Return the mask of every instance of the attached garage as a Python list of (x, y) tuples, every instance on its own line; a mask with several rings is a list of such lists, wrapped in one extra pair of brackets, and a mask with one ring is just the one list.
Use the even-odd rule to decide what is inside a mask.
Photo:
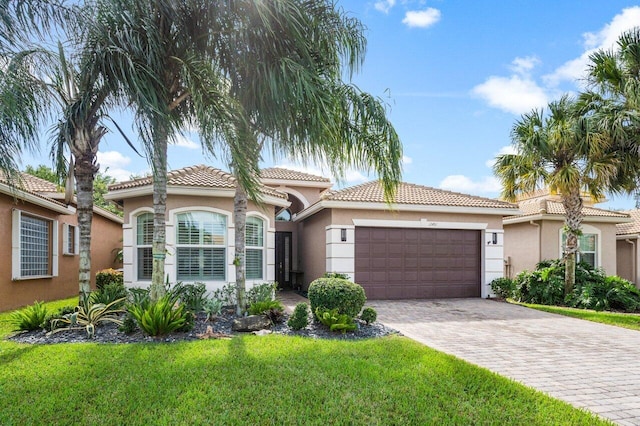
[(420, 299), (481, 297), (481, 231), (462, 229), (423, 229), (368, 227), (355, 227), (355, 281), (364, 287), (368, 299)]

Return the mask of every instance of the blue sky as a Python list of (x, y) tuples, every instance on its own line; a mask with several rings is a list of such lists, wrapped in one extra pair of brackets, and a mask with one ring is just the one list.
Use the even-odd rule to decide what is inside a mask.
[[(338, 5), (365, 24), (368, 43), (366, 60), (361, 72), (352, 79), (360, 88), (384, 99), (389, 107), (389, 116), (404, 145), (404, 181), (489, 197), (498, 197), (500, 188), (490, 169), (492, 160), (498, 153), (509, 152), (511, 126), (521, 114), (545, 105), (562, 94), (579, 90), (583, 83), (581, 79), (589, 52), (600, 47), (611, 47), (621, 32), (640, 23), (640, 3), (618, 0), (540, 0), (536, 1), (472, 0), (339, 0)], [(118, 179), (126, 179), (131, 174), (141, 174), (149, 169), (146, 159), (137, 157), (115, 132), (104, 139), (98, 156), (102, 169)], [(203, 157), (196, 135), (187, 135), (169, 149), (169, 166), (173, 169), (204, 162), (227, 170), (223, 161)], [(328, 175), (321, 165), (301, 165), (289, 159), (265, 159), (264, 167), (276, 165)], [(373, 177), (362, 171), (351, 170), (341, 186), (361, 183)], [(633, 208), (633, 201), (627, 197), (610, 198), (610, 202), (600, 205), (607, 208)], [(49, 163), (44, 148), (41, 155), (25, 158), (24, 164)]]

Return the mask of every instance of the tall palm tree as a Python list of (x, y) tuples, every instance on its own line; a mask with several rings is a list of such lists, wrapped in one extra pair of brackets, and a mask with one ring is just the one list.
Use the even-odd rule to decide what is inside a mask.
[[(271, 146), (275, 151), (294, 152), (308, 159), (325, 158), (342, 160), (331, 164), (341, 172), (345, 164), (372, 165), (382, 171), (389, 193), (399, 177), (399, 161), (401, 153), (397, 136), (386, 119), (381, 103), (349, 86), (338, 83), (342, 55), (354, 69), (359, 64), (362, 39), (361, 28), (357, 21), (345, 19), (335, 12), (333, 2), (321, 0), (302, 2), (295, 0), (268, 2), (257, 0), (186, 0), (179, 2), (168, 0), (99, 0), (98, 26), (93, 37), (93, 51), (102, 73), (120, 81), (123, 90), (137, 109), (137, 123), (152, 165), (154, 177), (154, 217), (152, 299), (160, 296), (164, 279), (166, 193), (166, 148), (168, 140), (189, 126), (198, 130), (206, 152), (228, 158), (240, 185), (249, 194), (256, 194), (259, 156), (258, 134), (278, 143)], [(391, 141), (394, 149), (388, 149), (374, 131), (367, 132), (368, 139), (358, 140), (349, 126), (359, 123), (373, 124), (375, 117), (381, 126), (375, 130)], [(376, 157), (369, 157), (356, 147), (365, 145), (370, 152), (385, 153)], [(340, 118), (324, 121), (326, 115)], [(314, 66), (320, 71), (310, 72)], [(260, 81), (250, 78), (260, 76)]]
[(509, 201), (515, 201), (518, 194), (526, 193), (544, 187), (560, 195), (565, 212), (565, 228), (566, 240), (564, 248), (564, 256), (566, 269), (565, 284), (565, 294), (570, 294), (575, 283), (575, 273), (576, 253), (578, 249), (578, 238), (581, 233), (583, 195), (584, 191), (594, 199), (601, 199), (606, 191), (615, 192), (620, 190), (623, 183), (619, 178), (622, 161), (617, 155), (609, 139), (594, 131), (591, 117), (580, 115), (575, 101), (565, 96), (559, 100), (548, 105), (548, 115), (542, 110), (535, 110), (523, 116), (513, 126), (511, 136), (516, 153), (498, 156), (494, 168), (494, 172), (500, 180), (503, 186), (502, 196)]
[[(327, 162), (335, 174), (341, 178), (346, 167), (353, 166), (375, 171), (380, 175), (389, 199), (393, 194), (394, 186), (400, 178), (400, 162), (402, 150), (397, 134), (387, 119), (384, 107), (379, 100), (342, 81), (342, 75), (352, 75), (363, 62), (366, 44), (362, 25), (358, 20), (351, 18), (328, 1), (309, 2), (279, 2), (272, 8), (265, 8), (259, 1), (251, 4), (256, 9), (240, 18), (244, 20), (235, 27), (246, 33), (232, 39), (226, 66), (229, 70), (230, 94), (241, 105), (246, 117), (237, 133), (251, 147), (252, 158), (258, 158), (265, 144), (277, 156), (294, 157), (304, 161)], [(245, 232), (248, 189), (253, 188), (252, 178), (258, 175), (254, 173), (238, 177), (234, 205), (236, 286), (239, 312), (243, 309), (245, 286)], [(263, 32), (277, 34), (278, 38), (254, 36), (251, 32), (261, 27)], [(232, 161), (231, 167), (238, 176), (238, 161)], [(255, 202), (258, 193), (252, 191), (249, 195)]]

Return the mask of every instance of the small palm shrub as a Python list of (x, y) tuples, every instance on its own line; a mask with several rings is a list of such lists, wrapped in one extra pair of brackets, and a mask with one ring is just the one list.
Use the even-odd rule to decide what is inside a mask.
[(497, 278), (490, 282), (490, 286), (494, 294), (498, 297), (503, 299), (512, 298), (514, 293), (515, 287), (515, 282), (511, 279), (504, 277), (500, 278)]
[(125, 305), (127, 295), (127, 291), (123, 284), (118, 282), (111, 282), (104, 285), (101, 289), (91, 293), (90, 304), (96, 304), (101, 303), (107, 305), (114, 301), (119, 299), (121, 300), (120, 304), (115, 307), (119, 308)]
[(364, 289), (360, 285), (344, 279), (338, 278), (318, 278), (311, 283), (308, 290), (308, 295), (312, 311), (315, 315), (317, 309), (320, 308), (327, 310), (337, 309), (340, 314), (344, 314), (354, 319), (360, 312), (366, 300)]
[(124, 286), (123, 273), (119, 271), (110, 268), (96, 272), (96, 286), (97, 290), (101, 290), (107, 285), (113, 283), (118, 283)]
[(151, 336), (162, 336), (177, 330), (184, 326), (187, 320), (184, 305), (175, 303), (169, 295), (166, 295), (156, 302), (145, 302), (141, 304), (133, 304), (129, 306), (129, 312), (135, 319), (139, 327), (146, 333)]
[(15, 312), (11, 314), (10, 321), (14, 328), (14, 330), (29, 331), (40, 329), (46, 318), (48, 313), (47, 309), (43, 302), (35, 301), (33, 305), (28, 306), (21, 310)]
[(309, 320), (309, 309), (308, 304), (303, 302), (304, 303), (299, 303), (295, 306), (293, 314), (290, 317), (287, 324), (291, 329), (296, 330), (300, 330), (308, 326)]
[(360, 315), (360, 319), (364, 321), (368, 325), (376, 321), (377, 317), (377, 313), (375, 309), (371, 307), (365, 307)]
[(87, 336), (92, 339), (95, 335), (95, 328), (101, 324), (111, 322), (119, 326), (123, 323), (117, 316), (125, 310), (116, 307), (123, 305), (125, 298), (118, 299), (106, 305), (101, 303), (86, 303), (76, 307), (74, 312), (53, 320), (51, 334), (67, 330), (79, 330), (83, 329), (87, 332)]
[(315, 313), (318, 320), (332, 331), (339, 331), (343, 333), (347, 331), (353, 331), (357, 329), (357, 326), (351, 317), (345, 314), (340, 314), (337, 308), (329, 310), (321, 308), (317, 308)]

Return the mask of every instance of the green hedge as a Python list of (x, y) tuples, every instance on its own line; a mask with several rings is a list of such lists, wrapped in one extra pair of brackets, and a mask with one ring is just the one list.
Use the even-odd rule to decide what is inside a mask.
[(315, 318), (315, 313), (318, 308), (325, 310), (329, 310), (338, 309), (338, 313), (347, 315), (351, 318), (355, 318), (360, 312), (365, 303), (366, 299), (364, 289), (359, 285), (345, 279), (337, 278), (318, 278), (311, 283), (308, 290), (308, 295), (311, 306), (311, 310)]

